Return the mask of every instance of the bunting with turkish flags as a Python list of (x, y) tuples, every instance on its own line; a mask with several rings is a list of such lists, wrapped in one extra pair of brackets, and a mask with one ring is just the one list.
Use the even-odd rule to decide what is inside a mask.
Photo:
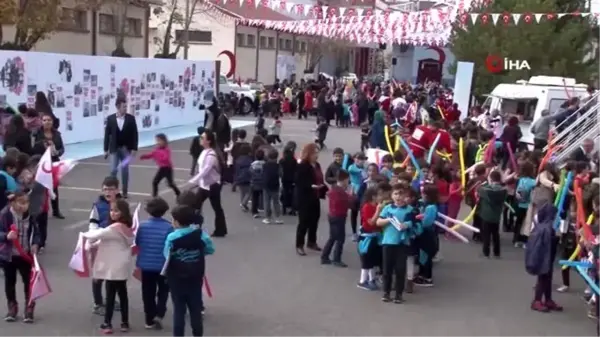
[(37, 255), (33, 255), (33, 261), (31, 273), (30, 278), (30, 296), (29, 300), (28, 305), (32, 305), (34, 303), (38, 300), (52, 293), (52, 289), (48, 280), (44, 269), (41, 265), (38, 260)]

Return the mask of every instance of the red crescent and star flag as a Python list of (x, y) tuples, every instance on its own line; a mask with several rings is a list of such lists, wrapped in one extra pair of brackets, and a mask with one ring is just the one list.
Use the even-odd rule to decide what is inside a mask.
[(47, 188), (52, 199), (56, 197), (54, 194), (53, 189), (58, 186), (60, 181), (67, 173), (73, 169), (77, 162), (73, 160), (67, 159), (52, 163), (52, 158), (51, 149), (47, 148), (40, 160), (35, 177), (35, 181)]

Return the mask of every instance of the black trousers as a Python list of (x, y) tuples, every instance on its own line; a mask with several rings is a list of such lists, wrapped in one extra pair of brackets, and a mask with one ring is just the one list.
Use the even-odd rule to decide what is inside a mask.
[(351, 209), (350, 215), (351, 229), (353, 234), (357, 233), (358, 222), (359, 210), (360, 206), (359, 202), (356, 202)]
[(283, 143), (279, 135), (268, 135), (266, 140), (270, 145), (278, 143), (279, 144)]
[(47, 238), (48, 222), (48, 213), (46, 212), (41, 212), (36, 218), (37, 221), (40, 234), (40, 243), (39, 248), (45, 247), (46, 242)]
[(129, 323), (128, 308), (128, 300), (127, 285), (126, 280), (105, 280), (106, 292), (106, 305), (105, 312), (104, 323), (112, 325), (112, 320), (115, 309), (115, 304), (117, 294), (118, 295), (120, 304), (121, 320), (122, 323)]
[(280, 198), (280, 199), (284, 213), (287, 211), (291, 211), (295, 210), (294, 203), (294, 185), (292, 184), (284, 184), (286, 183), (282, 184), (282, 192)]
[[(480, 216), (476, 213), (474, 216), (473, 221), (473, 226), (481, 231), (482, 223)], [(475, 231), (472, 235), (473, 240), (476, 241), (480, 241), (481, 239), (481, 233), (476, 233)]]
[(167, 308), (166, 306), (169, 294), (169, 289), (166, 278), (159, 273), (161, 272), (149, 271), (142, 271), (141, 276), (141, 283), (143, 306), (144, 306), (145, 320), (146, 325), (152, 325), (155, 318), (164, 318)]
[(17, 274), (20, 274), (23, 283), (25, 298), (24, 304), (28, 302), (30, 294), (30, 288), (31, 264), (23, 258), (19, 256), (13, 256), (10, 261), (3, 262), (5, 294), (8, 304), (16, 304), (17, 302), (16, 292)]
[(214, 225), (215, 229), (214, 230), (213, 235), (218, 236), (225, 236), (227, 233), (227, 228), (226, 221), (222, 205), (221, 198), (221, 190), (222, 186), (216, 182), (207, 190), (200, 188), (198, 194), (198, 209), (202, 210), (203, 203), (208, 199), (215, 214)]
[(396, 245), (383, 245), (383, 290), (385, 294), (390, 294), (392, 287), (392, 281), (395, 277), (395, 288), (397, 296), (401, 296), (403, 292), (406, 278), (406, 269), (409, 247), (402, 244)]
[(104, 298), (102, 294), (102, 287), (104, 283), (104, 281), (100, 279), (92, 279), (92, 293), (93, 297), (94, 305), (99, 306), (103, 306), (104, 304)]
[[(505, 206), (503, 210), (502, 218), (503, 230), (506, 232), (511, 232), (514, 230), (515, 222), (515, 214), (514, 214), (510, 211), (508, 207)], [(515, 196), (513, 195), (507, 195), (506, 199), (506, 203), (510, 205), (512, 205), (514, 210), (516, 206), (515, 201)]]
[(424, 251), (427, 255), (427, 258), (422, 264), (419, 258), (419, 271), (418, 275), (425, 279), (432, 279), (433, 267), (433, 258), (437, 252), (437, 242), (438, 236), (434, 228), (426, 230), (414, 240), (417, 248)]
[(173, 307), (173, 336), (185, 336), (186, 312), (189, 311), (190, 321), (193, 336), (203, 336), (203, 319), (202, 315), (203, 305), (202, 282), (174, 281), (170, 281), (169, 286), (171, 290), (171, 296)]
[(488, 257), (490, 254), (490, 243), (493, 247), (493, 252), (494, 256), (499, 257), (500, 255), (500, 243), (499, 224), (485, 221), (482, 221), (481, 235), (483, 244), (482, 245), (482, 251), (484, 256)]
[(173, 171), (173, 167), (159, 167), (159, 168), (154, 177), (152, 183), (152, 194), (155, 198), (158, 194), (158, 186), (160, 182), (164, 179), (166, 179), (168, 185), (174, 192), (176, 196), (179, 196), (180, 192), (178, 188), (174, 182)]
[(251, 212), (253, 215), (258, 214), (258, 210), (261, 203), (262, 197), (262, 190), (258, 190), (252, 189), (251, 194)]
[(305, 244), (305, 237), (308, 246), (315, 245), (317, 244), (317, 233), (320, 216), (320, 200), (305, 201), (298, 210), (298, 222), (296, 234), (296, 248), (303, 248)]
[(58, 189), (57, 187), (53, 189), (53, 193), (55, 194), (55, 198), (53, 199), (51, 199), (51, 206), (53, 214), (54, 215), (60, 214), (59, 201), (59, 196)]
[(513, 230), (513, 241), (512, 239), (513, 244), (518, 242), (519, 243), (525, 243), (527, 239), (527, 237), (521, 234), (521, 230), (527, 213), (527, 208), (522, 208), (517, 206), (516, 208), (515, 206), (515, 224)]
[(536, 149), (543, 150), (543, 149), (548, 143), (546, 139), (540, 139), (534, 138), (534, 149)]
[(326, 243), (323, 249), (321, 259), (324, 260), (330, 260), (330, 255), (333, 249), (333, 261), (337, 262), (341, 262), (341, 258), (343, 251), (343, 246), (345, 241), (346, 233), (345, 227), (346, 225), (346, 217), (337, 217), (329, 216), (329, 221), (330, 231), (329, 238)]

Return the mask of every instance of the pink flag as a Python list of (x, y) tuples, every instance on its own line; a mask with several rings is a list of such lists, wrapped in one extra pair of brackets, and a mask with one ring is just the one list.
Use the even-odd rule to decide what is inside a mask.
[(89, 264), (88, 266), (87, 253), (85, 247), (86, 239), (81, 232), (79, 235), (78, 241), (69, 263), (69, 268), (73, 270), (79, 277), (83, 277), (85, 278), (90, 277)]
[(50, 148), (47, 148), (42, 157), (39, 163), (37, 171), (35, 177), (35, 181), (39, 183), (46, 188), (47, 188), (52, 199), (56, 197), (54, 194), (53, 190), (55, 186), (54, 182), (53, 167), (51, 156), (51, 152)]
[(33, 262), (30, 280), (30, 296), (28, 305), (30, 305), (39, 299), (48, 295), (52, 292), (52, 290), (47, 278), (44, 270), (40, 264), (35, 254), (33, 257), (34, 264)]
[[(134, 211), (132, 219), (132, 225), (131, 229), (135, 238), (136, 235), (139, 228), (139, 211), (141, 207), (141, 203), (139, 203)], [(132, 246), (132, 255), (137, 255), (139, 249), (138, 248), (135, 243), (135, 239), (134, 237), (134, 242)]]
[(65, 159), (57, 162), (52, 163), (53, 169), (56, 171), (55, 176), (59, 181), (69, 172), (77, 165), (77, 162), (73, 160), (69, 159)]

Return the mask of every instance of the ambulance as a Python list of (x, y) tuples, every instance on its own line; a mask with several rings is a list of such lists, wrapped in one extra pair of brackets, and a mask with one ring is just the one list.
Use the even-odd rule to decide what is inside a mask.
[(484, 111), (492, 111), (497, 109), (505, 114), (518, 116), (520, 120), (520, 125), (523, 135), (520, 142), (533, 146), (533, 135), (530, 130), (532, 123), (540, 118), (543, 110), (547, 109), (552, 113), (556, 112), (565, 101), (572, 97), (577, 97), (584, 98), (587, 94), (587, 84), (578, 84), (575, 79), (570, 78), (547, 76), (533, 76), (528, 81), (524, 80), (520, 80), (513, 84), (504, 83), (496, 86), (490, 95), (489, 94), (483, 104)]

